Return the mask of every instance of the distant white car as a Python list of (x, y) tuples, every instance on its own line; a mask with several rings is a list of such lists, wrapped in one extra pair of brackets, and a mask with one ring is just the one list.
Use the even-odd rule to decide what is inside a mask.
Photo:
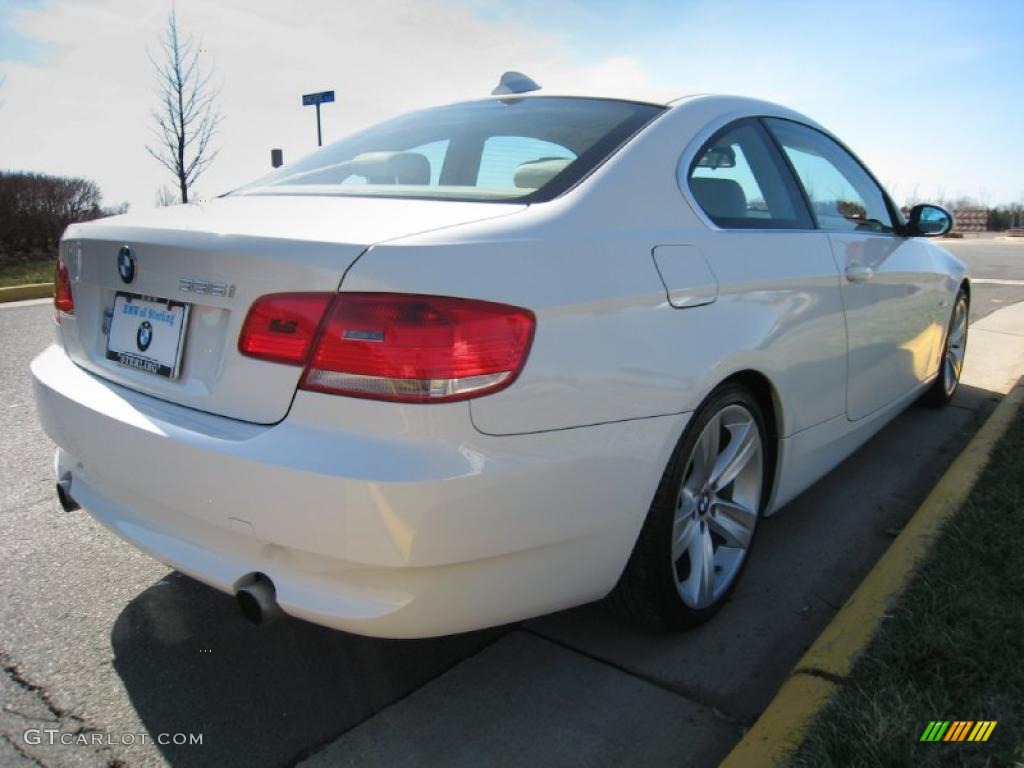
[(905, 219), (863, 164), (821, 126), (781, 106), (735, 97), (695, 96), (666, 103), (509, 93), (497, 97), (417, 112), (356, 134), (213, 202), (134, 213), (70, 227), (60, 246), (56, 288), (57, 341), (31, 364), (40, 419), (56, 445), (58, 492), (66, 508), (82, 506), (114, 532), (182, 572), (237, 597), (247, 616), (260, 621), (276, 611), (367, 636), (434, 636), (514, 621), (602, 598), (640, 621), (677, 629), (705, 620), (725, 602), (747, 558), (759, 517), (777, 511), (920, 396), (940, 405), (954, 395), (964, 356), (970, 288), (963, 263), (918, 236), (943, 234), (953, 223), (943, 209), (920, 205)]

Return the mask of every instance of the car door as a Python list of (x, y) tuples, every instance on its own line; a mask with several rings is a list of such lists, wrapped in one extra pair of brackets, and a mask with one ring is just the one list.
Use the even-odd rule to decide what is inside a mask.
[[(686, 247), (656, 247), (654, 257), (672, 303), (683, 314), (694, 313), (694, 335), (687, 343), (701, 340), (712, 347), (721, 342), (721, 349), (734, 349), (739, 341), (752, 351), (751, 359), (777, 385), (786, 418), (783, 435), (800, 431), (845, 413), (845, 323), (836, 268), (826, 234), (817, 231), (794, 178), (764, 127), (753, 117), (732, 121), (709, 136), (694, 154), (684, 153), (679, 171), (679, 184), (709, 226), (702, 232), (687, 232)], [(685, 308), (708, 302), (706, 310)]]
[(939, 311), (943, 297), (941, 276), (933, 267), (930, 251), (922, 241), (897, 235), (894, 212), (884, 192), (856, 158), (829, 136), (818, 130), (790, 120), (768, 118), (764, 120), (800, 182), (818, 227), (827, 233), (840, 274), (847, 329), (847, 416), (851, 421), (863, 418), (913, 390), (936, 371), (944, 330)]

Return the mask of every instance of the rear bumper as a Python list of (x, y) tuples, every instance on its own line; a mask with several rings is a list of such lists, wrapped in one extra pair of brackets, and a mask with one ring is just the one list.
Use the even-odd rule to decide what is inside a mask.
[(497, 437), (482, 435), (471, 425), (466, 404), (406, 406), (299, 392), (286, 419), (274, 426), (254, 425), (199, 412), (127, 390), (80, 369), (56, 346), (31, 363), (37, 406), (45, 430), (58, 446), (57, 476), (71, 475), (71, 494), (90, 513), (120, 535), (168, 564), (222, 591), (233, 593), (240, 579), (256, 571), (271, 577), (284, 612), (332, 627), (369, 635), (411, 637), (444, 634), (508, 622), (600, 598), (613, 586), (625, 564), (668, 456), (686, 422), (682, 415), (528, 435)]

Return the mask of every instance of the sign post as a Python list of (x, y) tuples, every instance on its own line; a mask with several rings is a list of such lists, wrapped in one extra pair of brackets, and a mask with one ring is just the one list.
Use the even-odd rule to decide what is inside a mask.
[(334, 102), (335, 98), (335, 94), (333, 90), (307, 94), (302, 95), (302, 102), (303, 106), (316, 105), (317, 134), (318, 146), (322, 146), (322, 139), (320, 115), (320, 104)]

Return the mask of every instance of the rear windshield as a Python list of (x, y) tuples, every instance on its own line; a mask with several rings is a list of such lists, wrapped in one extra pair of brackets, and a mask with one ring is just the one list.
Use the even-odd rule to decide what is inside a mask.
[(653, 105), (604, 99), (520, 97), (467, 103), (425, 110), (396, 118), (329, 145), (232, 193), (404, 197), (425, 199), (536, 202), (551, 199), (580, 180), (664, 109)]

